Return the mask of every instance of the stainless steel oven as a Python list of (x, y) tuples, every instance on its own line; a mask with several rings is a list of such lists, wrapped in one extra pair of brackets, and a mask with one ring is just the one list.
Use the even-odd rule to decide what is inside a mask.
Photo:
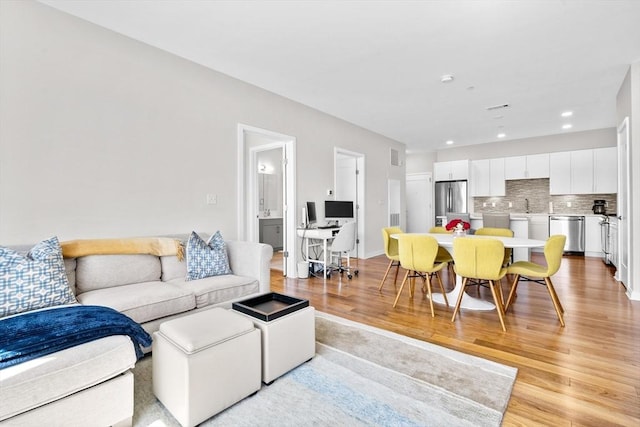
[(600, 222), (601, 230), (601, 243), (604, 263), (610, 266), (612, 262), (611, 241), (611, 225), (608, 216), (604, 216)]

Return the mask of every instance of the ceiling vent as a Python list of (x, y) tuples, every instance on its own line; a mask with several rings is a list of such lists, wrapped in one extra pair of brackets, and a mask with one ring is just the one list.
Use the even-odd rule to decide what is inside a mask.
[(496, 110), (508, 108), (510, 107), (510, 104), (498, 104), (500, 105), (496, 105), (488, 107), (487, 106), (487, 111), (491, 111)]

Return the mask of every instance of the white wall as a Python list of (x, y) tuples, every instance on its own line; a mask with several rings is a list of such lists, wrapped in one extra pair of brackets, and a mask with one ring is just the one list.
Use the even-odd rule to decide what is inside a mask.
[[(220, 229), (226, 238), (235, 238), (240, 215), (237, 211), (237, 125), (241, 123), (297, 137), (298, 212), (306, 199), (324, 199), (326, 189), (333, 186), (333, 146), (366, 154), (368, 170), (377, 171), (367, 175), (366, 234), (376, 236), (386, 223), (386, 206), (381, 209), (377, 201), (386, 201), (386, 182), (389, 177), (404, 179), (404, 167), (390, 167), (388, 150), (392, 147), (404, 154), (404, 145), (294, 102), (32, 1), (0, 1), (0, 243), (21, 245), (57, 234), (60, 239), (144, 235)], [(381, 253), (382, 241), (367, 238), (366, 253)], [(206, 193), (217, 194), (217, 205), (206, 205)]]

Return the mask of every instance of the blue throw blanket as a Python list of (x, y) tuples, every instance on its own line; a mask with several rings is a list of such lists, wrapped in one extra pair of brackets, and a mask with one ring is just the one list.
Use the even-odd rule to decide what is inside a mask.
[(108, 307), (94, 306), (72, 305), (48, 310), (29, 312), (13, 317), (0, 319), (0, 369), (14, 365), (81, 344), (112, 335), (128, 335), (132, 340), (138, 359), (143, 356), (142, 348), (151, 345), (152, 339), (140, 325), (125, 315)]

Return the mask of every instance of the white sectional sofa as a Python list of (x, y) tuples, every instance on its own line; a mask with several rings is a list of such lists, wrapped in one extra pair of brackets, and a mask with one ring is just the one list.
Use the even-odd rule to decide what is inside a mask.
[[(270, 264), (273, 253), (272, 247), (264, 244), (238, 241), (226, 241), (226, 246), (231, 274), (186, 281), (187, 264), (175, 255), (161, 256), (146, 254), (99, 254), (64, 259), (69, 284), (79, 304), (106, 306), (125, 314), (139, 324), (150, 334), (158, 330), (162, 322), (198, 311), (221, 306), (230, 307), (232, 302), (270, 292)], [(128, 336), (119, 335), (102, 338), (0, 370), (0, 426), (15, 426), (47, 425), (52, 426), (126, 426), (131, 424), (133, 412), (133, 376), (131, 372), (137, 359), (132, 342)], [(173, 236), (185, 240), (189, 236)], [(57, 310), (57, 306), (46, 310)]]

